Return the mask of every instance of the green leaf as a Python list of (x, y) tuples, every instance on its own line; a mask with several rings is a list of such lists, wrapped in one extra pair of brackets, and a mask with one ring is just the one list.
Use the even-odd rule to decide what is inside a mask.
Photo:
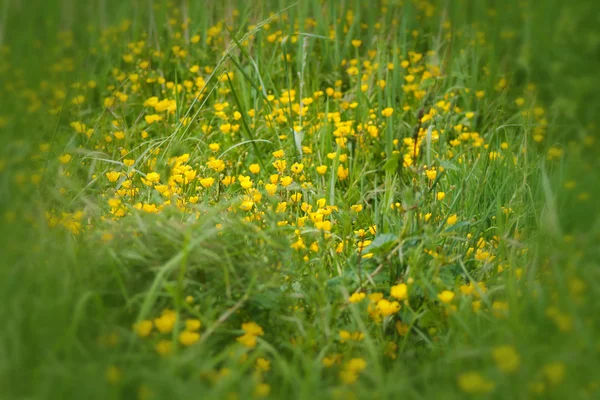
[(363, 250), (363, 253), (373, 252), (373, 251), (386, 249), (396, 242), (399, 236), (395, 234), (383, 234), (378, 236), (377, 236), (369, 246)]

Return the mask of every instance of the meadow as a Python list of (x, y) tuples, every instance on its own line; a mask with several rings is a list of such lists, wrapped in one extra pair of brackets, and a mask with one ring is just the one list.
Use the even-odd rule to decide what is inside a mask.
[(600, 296), (597, 141), (600, 110), (600, 14), (592, 1), (508, 0), (504, 2), (464, 0), (298, 1), (33, 1), (5, 0), (0, 7), (0, 317), (0, 399), (381, 399), (394, 398), (421, 399), (600, 399)]

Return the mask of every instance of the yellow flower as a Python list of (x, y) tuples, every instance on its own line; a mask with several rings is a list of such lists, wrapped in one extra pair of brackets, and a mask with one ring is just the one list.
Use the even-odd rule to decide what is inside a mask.
[(254, 389), (253, 393), (253, 397), (257, 398), (261, 398), (269, 396), (271, 388), (269, 384), (263, 383), (258, 383)]
[(155, 114), (150, 114), (152, 115), (147, 115), (144, 117), (146, 122), (149, 124), (154, 124), (152, 123), (158, 122), (162, 120), (162, 116)]
[(205, 178), (201, 179), (200, 178), (200, 183), (204, 188), (208, 188), (212, 186), (213, 185), (215, 181), (214, 178), (210, 177)]
[(236, 340), (244, 346), (248, 348), (252, 348), (256, 347), (257, 341), (256, 337), (255, 335), (247, 334), (247, 333), (237, 338)]
[(151, 333), (153, 328), (153, 324), (151, 320), (144, 320), (134, 324), (133, 328), (136, 334), (140, 337), (148, 337)]
[(258, 370), (266, 372), (270, 370), (270, 361), (262, 357), (259, 357), (256, 361), (256, 367)]
[(332, 354), (331, 356), (327, 356), (323, 358), (322, 363), (325, 367), (330, 367), (337, 363), (338, 365), (341, 361), (341, 355), (339, 354)]
[(445, 192), (438, 192), (436, 196), (438, 201), (440, 201), (444, 200), (445, 196)]
[(391, 302), (385, 299), (384, 299), (377, 301), (377, 310), (384, 316), (388, 316), (397, 313), (400, 309), (400, 304), (396, 301)]
[(342, 181), (346, 179), (348, 179), (347, 178), (349, 174), (349, 169), (344, 168), (342, 165), (340, 165), (338, 166), (337, 175), (338, 179)]
[(261, 326), (253, 322), (242, 323), (242, 329), (245, 333), (254, 335), (259, 336), (265, 335), (264, 334), (264, 332)]
[(291, 166), (290, 170), (291, 168), (292, 173), (297, 174), (301, 173), (304, 167), (304, 165), (300, 163), (295, 163)]
[(321, 166), (317, 166), (316, 169), (317, 173), (321, 174), (319, 175), (323, 175), (325, 174), (327, 170), (327, 166), (325, 165), (319, 165)]
[(358, 375), (356, 372), (344, 369), (340, 371), (339, 376), (340, 376), (340, 380), (346, 384), (352, 384), (358, 380)]
[(390, 293), (391, 296), (400, 301), (406, 300), (408, 296), (407, 289), (407, 285), (404, 283), (403, 283), (393, 286), (392, 287)]
[(66, 153), (62, 155), (58, 158), (61, 164), (67, 164), (71, 161), (72, 157), (70, 154)]
[(293, 178), (289, 176), (286, 176), (281, 178), (281, 182), (282, 186), (286, 187), (290, 185), (293, 181)]
[(265, 185), (265, 189), (270, 196), (271, 194), (271, 196), (275, 194), (277, 189), (277, 185), (275, 184), (270, 184), (270, 183)]
[(347, 384), (351, 384), (355, 382), (358, 378), (360, 372), (366, 368), (366, 361), (360, 358), (353, 358), (345, 364), (343, 368), (339, 374), (340, 378), (343, 382)]
[(118, 180), (122, 173), (114, 171), (111, 171), (106, 173), (106, 176), (110, 183), (111, 182), (115, 182)]
[(350, 41), (352, 42), (351, 43), (353, 47), (357, 48), (361, 46), (362, 42), (361, 40), (355, 39)]
[(165, 340), (163, 339), (156, 344), (155, 347), (156, 352), (162, 356), (166, 356), (169, 355), (172, 351), (172, 342), (169, 340)]
[(456, 223), (458, 219), (456, 214), (451, 214), (447, 219), (447, 225), (451, 226), (455, 224), (457, 224)]
[(355, 293), (354, 293), (350, 296), (348, 301), (355, 304), (358, 303), (364, 299), (365, 299), (366, 295), (365, 293), (361, 292), (357, 292)]
[(174, 311), (167, 310), (162, 313), (161, 317), (154, 319), (154, 324), (159, 332), (164, 334), (165, 333), (170, 333), (174, 326), (177, 316)]
[(393, 114), (394, 110), (393, 108), (389, 107), (385, 108), (384, 108), (381, 113), (383, 117), (389, 117)]
[(273, 156), (278, 159), (284, 157), (284, 151), (280, 149), (281, 150), (278, 150), (272, 153)]
[(295, 193), (290, 196), (290, 198), (291, 200), (296, 203), (300, 202), (302, 198), (302, 193)]
[(250, 211), (254, 205), (254, 201), (248, 199), (243, 201), (242, 202), (239, 207), (241, 209), (244, 211)]
[(155, 172), (151, 172), (146, 175), (146, 180), (152, 183), (156, 183), (160, 181), (160, 174), (159, 174)]
[(437, 176), (437, 172), (436, 170), (432, 168), (425, 171), (426, 175), (427, 176), (429, 180), (435, 180)]
[(345, 365), (345, 369), (356, 372), (360, 372), (366, 368), (366, 364), (367, 364), (365, 360), (361, 358), (353, 358)]
[(260, 166), (257, 164), (251, 164), (249, 167), (250, 172), (254, 174), (258, 174), (260, 171)]
[(121, 140), (125, 138), (125, 133), (121, 131), (118, 131), (114, 132), (114, 135), (117, 140)]
[(520, 357), (516, 350), (513, 346), (506, 345), (496, 347), (492, 351), (492, 356), (497, 365), (500, 370), (507, 373), (515, 372), (519, 368), (520, 362)]
[(396, 330), (400, 336), (404, 336), (409, 332), (410, 328), (410, 327), (408, 324), (404, 323), (401, 321), (396, 321), (395, 326)]
[(363, 207), (361, 204), (356, 204), (358, 205), (352, 205), (351, 207), (352, 211), (357, 212), (357, 213), (362, 211)]
[[(186, 325), (186, 330), (191, 331), (196, 331), (200, 329), (201, 327), (201, 321), (197, 319), (187, 319), (185, 323)], [(193, 302), (193, 297), (192, 300)]]
[(186, 330), (182, 332), (181, 332), (179, 336), (179, 341), (182, 345), (186, 346), (190, 346), (195, 343), (200, 339), (200, 334), (196, 332)]
[(438, 299), (447, 304), (451, 303), (454, 297), (455, 297), (455, 293), (451, 291), (445, 290), (437, 295)]
[(279, 173), (283, 173), (286, 170), (287, 166), (287, 162), (284, 160), (277, 160), (272, 164)]
[(251, 177), (247, 176), (240, 175), (238, 178), (240, 184), (244, 189), (248, 189), (252, 188), (253, 184), (253, 181), (249, 178)]
[(236, 179), (235, 177), (231, 176), (226, 176), (220, 181), (222, 182), (224, 186), (228, 186), (234, 183)]
[(483, 394), (491, 392), (495, 387), (495, 383), (485, 378), (479, 373), (475, 371), (470, 371), (459, 375), (458, 380), (458, 385), (460, 389), (466, 393), (473, 394)]

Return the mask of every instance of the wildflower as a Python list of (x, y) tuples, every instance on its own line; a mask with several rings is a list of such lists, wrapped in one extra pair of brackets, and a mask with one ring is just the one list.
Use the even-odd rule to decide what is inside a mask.
[(161, 116), (157, 114), (153, 114), (149, 115), (146, 115), (144, 118), (145, 120), (149, 125), (162, 120), (163, 119), (162, 116)]
[(265, 185), (265, 189), (270, 196), (271, 194), (271, 196), (275, 194), (277, 189), (277, 185), (275, 184), (270, 184), (270, 183)]
[(453, 298), (455, 297), (455, 293), (451, 291), (445, 290), (438, 294), (438, 299), (444, 303), (448, 304), (452, 302)]
[(383, 117), (389, 117), (393, 114), (394, 110), (393, 108), (389, 107), (385, 108), (384, 108), (381, 113)]
[(340, 372), (340, 378), (343, 382), (347, 384), (351, 384), (355, 382), (358, 378), (359, 373), (363, 371), (366, 367), (366, 360), (359, 358), (353, 358), (345, 364), (343, 368)]
[(251, 164), (249, 167), (250, 172), (254, 174), (258, 174), (260, 171), (260, 166), (257, 164)]
[(325, 165), (321, 165), (316, 167), (317, 173), (321, 174), (319, 175), (323, 175), (325, 174), (327, 170), (327, 166)]
[(408, 324), (404, 323), (401, 321), (396, 321), (395, 326), (397, 332), (400, 336), (404, 336), (409, 332), (410, 328), (410, 327)]
[(351, 208), (352, 211), (357, 212), (357, 213), (362, 211), (363, 207), (361, 204), (355, 204), (357, 205), (352, 205)]
[(284, 151), (281, 149), (272, 153), (273, 156), (277, 159), (283, 158), (284, 156)]
[(213, 152), (218, 152), (220, 148), (220, 145), (217, 143), (213, 143), (209, 144), (209, 149)]
[(195, 343), (200, 339), (200, 334), (196, 332), (185, 330), (179, 334), (179, 341), (182, 345), (186, 346), (190, 346)]
[(172, 341), (163, 339), (158, 342), (155, 346), (155, 348), (156, 352), (162, 356), (166, 356), (170, 354), (172, 351)]
[(509, 309), (508, 303), (496, 300), (492, 304), (492, 311), (494, 315), (498, 318), (506, 317), (508, 313)]
[(466, 393), (473, 394), (483, 394), (491, 392), (495, 387), (495, 383), (483, 377), (479, 372), (474, 371), (470, 371), (461, 374), (458, 378), (458, 385), (460, 389)]
[(290, 198), (291, 200), (296, 203), (300, 202), (302, 198), (302, 193), (295, 193), (290, 196)]
[(117, 181), (121, 175), (121, 172), (111, 171), (106, 173), (106, 176), (110, 183)]
[(445, 192), (438, 192), (436, 196), (437, 200), (440, 201), (444, 200), (445, 196)]
[(141, 210), (147, 213), (158, 213), (159, 210), (155, 204), (143, 204), (141, 208)]
[(356, 292), (351, 295), (348, 300), (349, 302), (354, 304), (358, 303), (364, 299), (365, 299), (366, 295), (365, 293), (361, 292)]
[(286, 170), (287, 166), (287, 162), (284, 160), (277, 160), (272, 164), (279, 173), (283, 173)]
[(247, 348), (252, 348), (256, 347), (257, 341), (256, 336), (248, 334), (245, 334), (237, 338), (237, 341)]
[(284, 176), (286, 177), (281, 178), (281, 183), (283, 187), (287, 187), (288, 186), (293, 182), (293, 178), (289, 176)]
[(496, 347), (492, 350), (492, 354), (493, 358), (497, 365), (500, 370), (506, 373), (510, 373), (514, 372), (519, 368), (520, 362), (520, 357), (516, 350), (513, 346), (506, 345)]
[(255, 365), (256, 365), (257, 370), (261, 371), (266, 372), (270, 370), (270, 361), (262, 357), (259, 357), (256, 361)]
[(394, 298), (400, 301), (406, 300), (408, 296), (407, 291), (407, 285), (404, 283), (402, 283), (391, 287), (390, 295)]
[(257, 336), (263, 336), (264, 332), (262, 328), (257, 324), (253, 322), (242, 323), (242, 329), (245, 333), (241, 336), (237, 338), (237, 341), (246, 347), (251, 348), (256, 347), (257, 341)]
[(437, 171), (433, 168), (425, 171), (425, 173), (428, 179), (432, 181), (436, 179), (437, 175)]
[(177, 318), (177, 314), (173, 311), (169, 310), (165, 310), (160, 317), (154, 320), (154, 324), (159, 332), (164, 334), (171, 332), (173, 328)]
[(118, 131), (114, 132), (114, 135), (117, 140), (121, 140), (125, 138), (125, 133), (121, 131)]
[(322, 363), (325, 367), (330, 367), (334, 365), (335, 364), (339, 364), (341, 361), (341, 355), (339, 354), (332, 354), (331, 356), (327, 356), (323, 358)]
[(65, 153), (58, 158), (61, 164), (67, 164), (71, 161), (72, 157), (70, 154), (66, 153)]
[(351, 39), (351, 43), (353, 47), (357, 48), (361, 46), (362, 42), (362, 41), (357, 39), (353, 39), (352, 41)]
[(396, 354), (398, 347), (398, 346), (395, 342), (389, 341), (386, 345), (384, 349), (384, 354), (388, 357), (393, 360), (395, 360), (397, 356)]
[(244, 211), (249, 211), (253, 208), (254, 204), (253, 200), (247, 199), (243, 201), (242, 202), (239, 207), (241, 209)]
[(269, 396), (271, 389), (270, 385), (265, 383), (258, 383), (254, 389), (253, 393), (253, 397), (257, 398), (261, 398)]
[(146, 179), (147, 181), (152, 183), (156, 183), (160, 181), (160, 174), (159, 174), (155, 172), (151, 172), (147, 174), (146, 175)]
[(447, 225), (451, 226), (455, 224), (457, 224), (456, 223), (458, 219), (456, 214), (451, 214), (447, 219)]
[(204, 178), (200, 179), (200, 184), (205, 188), (209, 188), (214, 184), (215, 180), (215, 179), (211, 177), (206, 177), (208, 178)]
[(341, 165), (338, 166), (337, 175), (338, 179), (342, 181), (348, 178), (349, 174), (349, 169), (345, 168)]
[(345, 330), (341, 330), (339, 334), (342, 343), (343, 343), (350, 340), (358, 341), (362, 341), (364, 338), (364, 333), (360, 332), (354, 332), (352, 333)]
[(396, 301), (391, 302), (385, 299), (384, 299), (377, 301), (377, 310), (382, 314), (380, 315), (387, 316), (392, 315), (396, 313), (400, 310), (400, 304)]
[[(186, 327), (185, 329), (189, 331), (196, 331), (200, 329), (201, 327), (201, 321), (197, 319), (187, 319), (185, 322)], [(193, 301), (193, 298), (190, 299)], [(192, 296), (187, 296), (190, 297)]]
[(144, 320), (134, 324), (133, 328), (136, 334), (140, 337), (145, 338), (143, 337), (148, 337), (151, 333), (153, 328), (153, 324), (151, 320)]
[(245, 176), (241, 175), (237, 177), (239, 178), (238, 179), (240, 184), (244, 189), (248, 189), (252, 188), (253, 184), (253, 183), (249, 176)]
[(304, 165), (300, 163), (294, 163), (291, 167), (290, 169), (292, 173), (297, 174), (301, 173), (304, 167)]

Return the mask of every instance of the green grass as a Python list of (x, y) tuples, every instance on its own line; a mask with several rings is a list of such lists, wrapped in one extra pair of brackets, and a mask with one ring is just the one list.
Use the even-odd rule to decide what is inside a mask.
[(495, 7), (480, 1), (296, 2), (51, 1), (28, 4), (7, 0), (0, 7), (0, 207), (2, 213), (0, 281), (0, 390), (6, 399), (275, 398), (598, 398), (600, 386), (595, 372), (600, 368), (598, 242), (600, 231), (595, 204), (597, 194), (598, 36), (593, 2), (511, 1)]

